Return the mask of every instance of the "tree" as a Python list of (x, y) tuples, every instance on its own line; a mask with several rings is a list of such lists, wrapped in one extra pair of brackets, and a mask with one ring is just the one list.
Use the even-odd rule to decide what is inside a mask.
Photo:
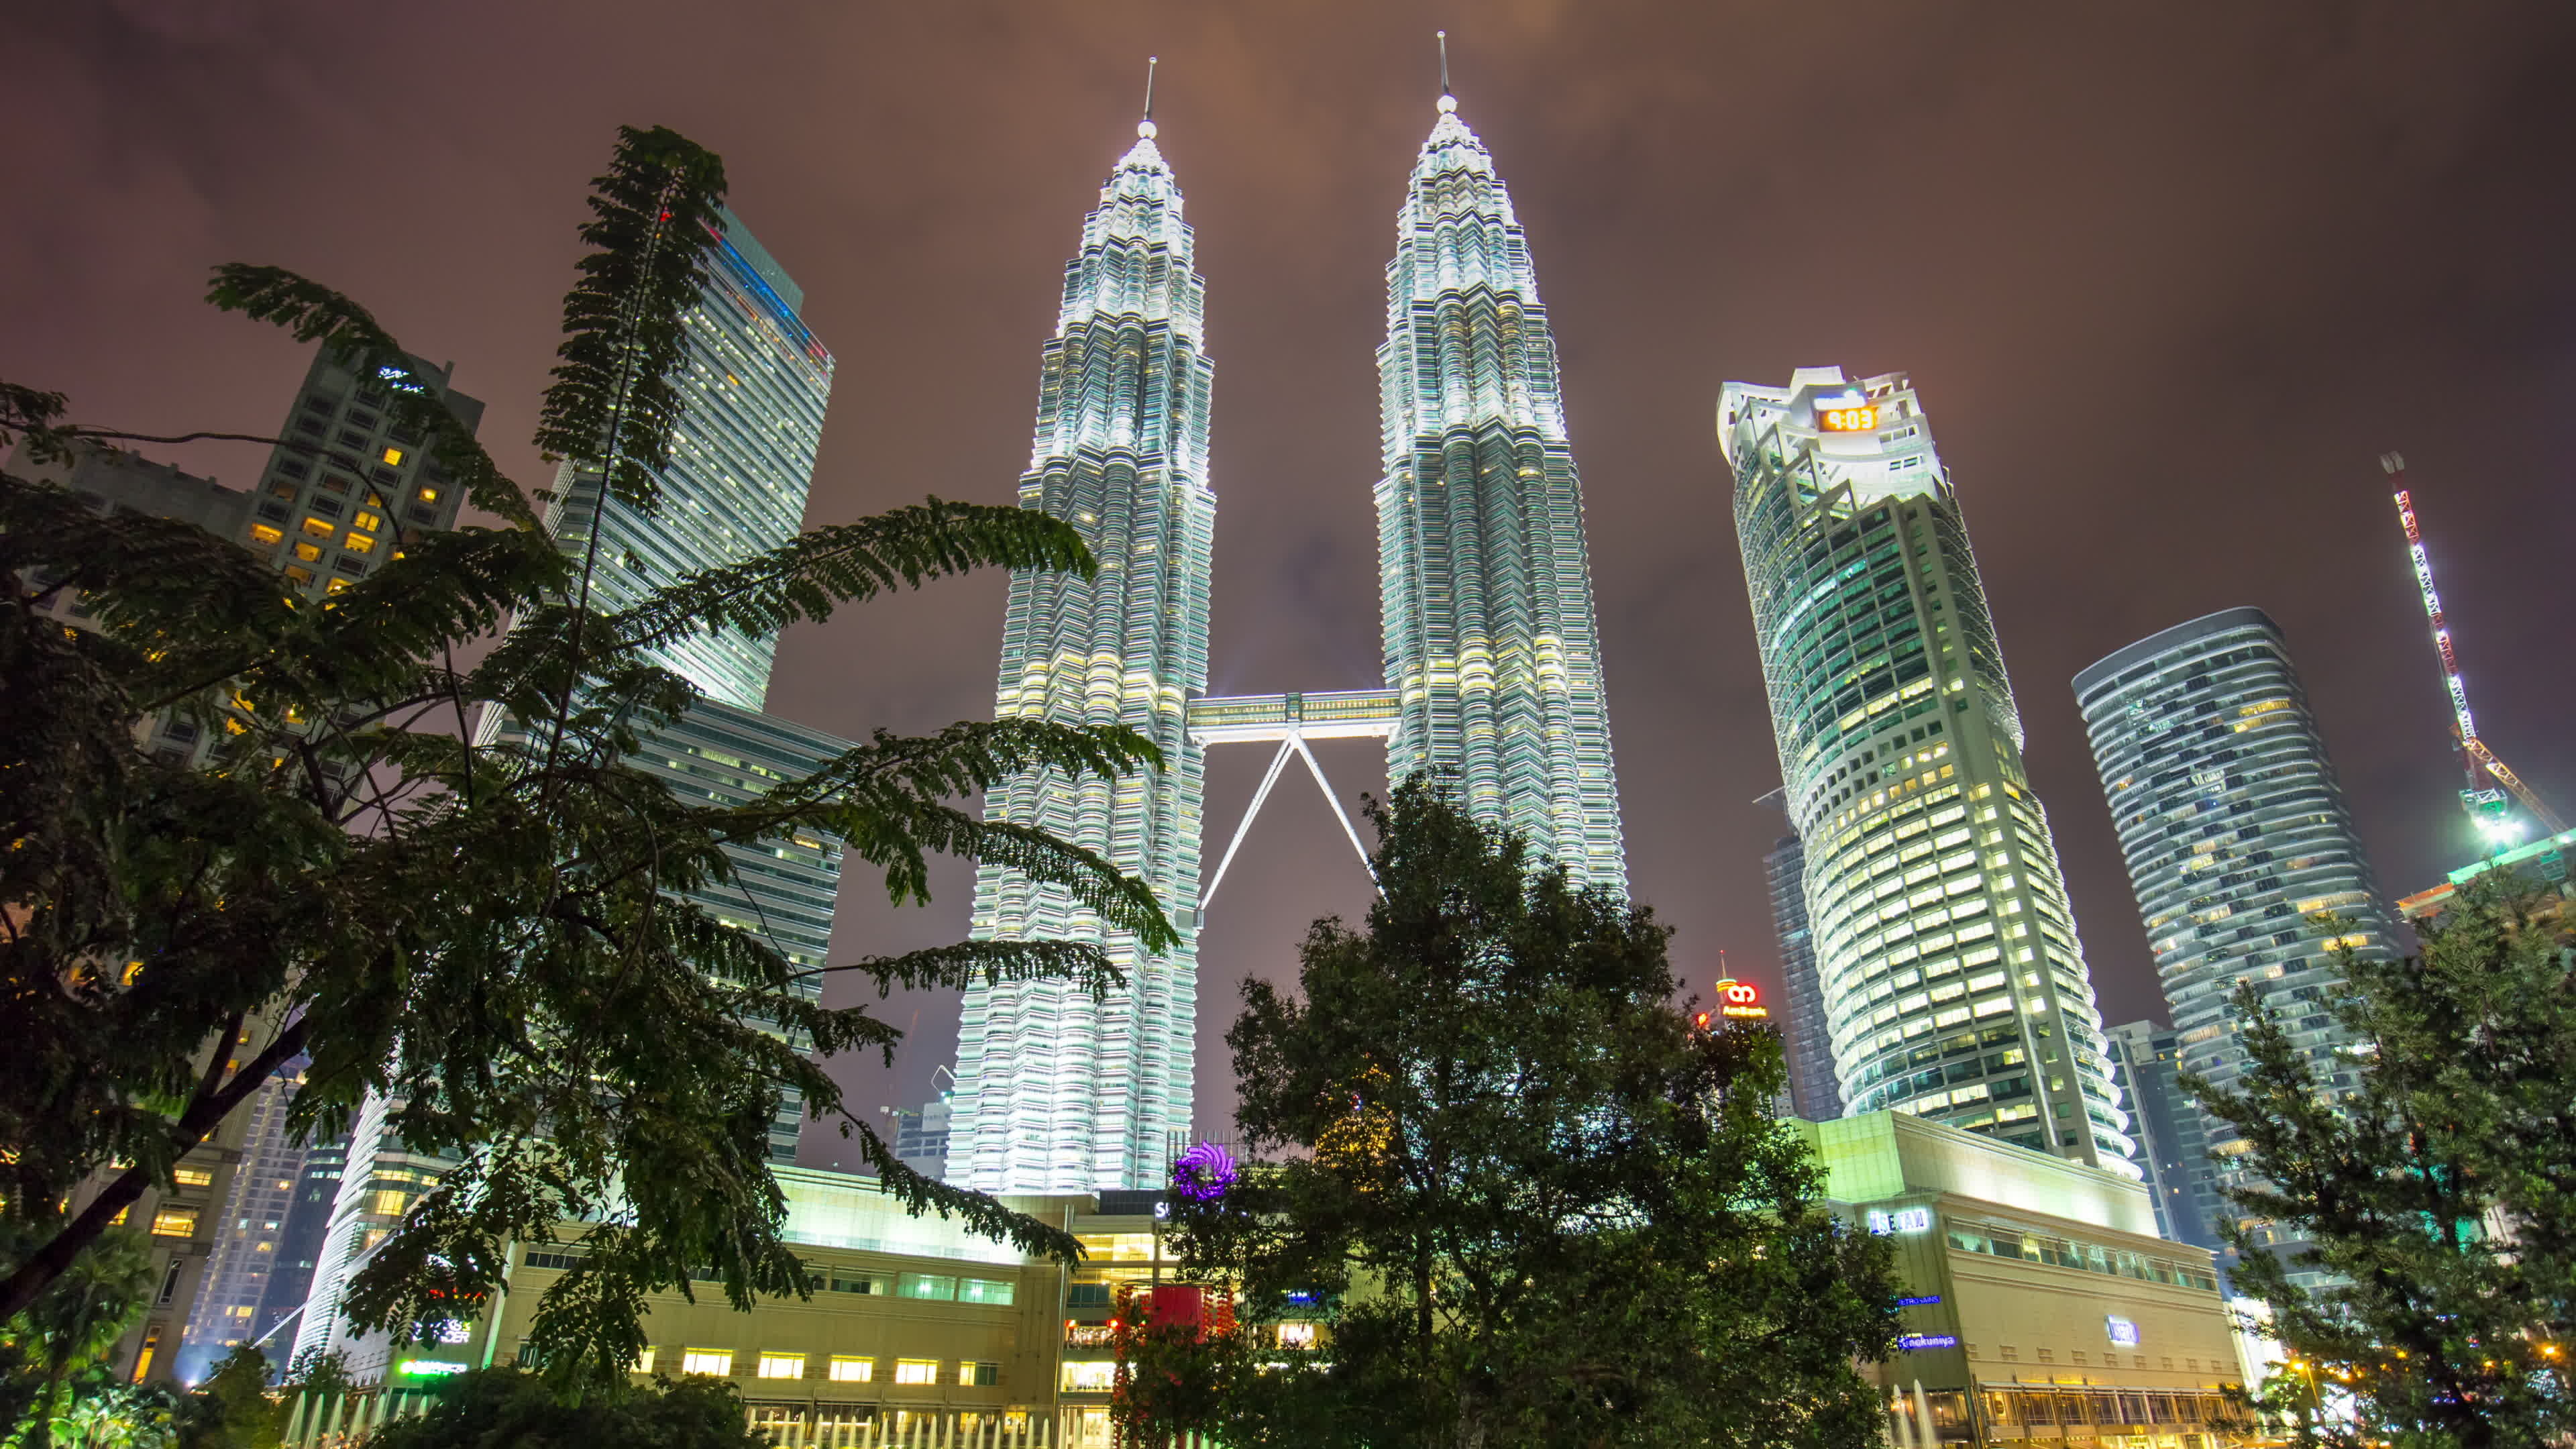
[[(1863, 1446), (1882, 1440), (1878, 1396), (1853, 1365), (1893, 1348), (1896, 1292), (1888, 1246), (1840, 1221), (1820, 1200), (1821, 1170), (1769, 1107), (1786, 1077), (1776, 1035), (1745, 1023), (1702, 1030), (1675, 1000), (1664, 928), (1648, 910), (1531, 864), (1523, 840), (1472, 821), (1455, 801), (1418, 777), (1367, 810), (1381, 837), (1373, 862), (1382, 891), (1361, 932), (1319, 921), (1303, 944), (1298, 996), (1254, 979), (1229, 1037), (1242, 1093), (1237, 1123), (1251, 1149), (1286, 1153), (1209, 1198), (1182, 1193), (1172, 1216), (1186, 1271), (1235, 1295), (1241, 1333), (1151, 1336), (1138, 1355), (1133, 1421), (1149, 1434), (1196, 1427), (1238, 1444)], [(1330, 1330), (1327, 1348), (1280, 1352), (1265, 1340), (1265, 1323), (1320, 1317)], [(1157, 1405), (1207, 1399), (1181, 1361), (1195, 1354), (1217, 1364), (1218, 1409), (1158, 1415)]]
[(618, 1383), (595, 1385), (577, 1402), (565, 1402), (534, 1375), (507, 1367), (478, 1370), (444, 1380), (434, 1391), (437, 1402), (421, 1416), (392, 1421), (368, 1440), (373, 1449), (478, 1449), (490, 1445), (613, 1445), (623, 1449), (767, 1449), (769, 1438), (747, 1428), (743, 1405), (733, 1386), (722, 1380), (698, 1375), (675, 1381), (657, 1376), (649, 1388)]
[[(2304, 1411), (2302, 1439), (2468, 1449), (2563, 1442), (2576, 1423), (2567, 1363), (2576, 1349), (2576, 953), (2525, 886), (2489, 875), (2465, 885), (2442, 921), (2422, 927), (2422, 954), (2384, 962), (2341, 953), (2346, 984), (2328, 1004), (2352, 1043), (2332, 1070), (2351, 1070), (2355, 1085), (2332, 1093), (2285, 1020), (2247, 983), (2233, 999), (2245, 1067), (2232, 1089), (2187, 1074), (2183, 1084), (2248, 1143), (2220, 1231), (2240, 1257), (2235, 1285), (2270, 1305), (2273, 1333), (2296, 1361), (2298, 1384), (2282, 1384), (2270, 1401)], [(2320, 1427), (2318, 1402), (2350, 1396), (2353, 1422)]]
[[(99, 1371), (123, 1334), (143, 1314), (155, 1286), (148, 1246), (133, 1233), (118, 1231), (103, 1236), (73, 1267), (0, 1325), (0, 1443), (19, 1443), (38, 1449), (52, 1441), (57, 1422), (91, 1413), (83, 1404), (115, 1386), (114, 1378)], [(21, 1246), (34, 1236), (24, 1224), (0, 1224), (6, 1242)]]
[[(29, 1236), (0, 1263), (0, 1318), (26, 1308), (286, 1060), (311, 1057), (289, 1128), (334, 1133), (371, 1092), (395, 1104), (388, 1125), (412, 1150), (458, 1160), (369, 1257), (343, 1305), (357, 1324), (423, 1335), (480, 1310), (514, 1240), (549, 1241), (562, 1221), (587, 1221), (583, 1264), (551, 1287), (532, 1321), (533, 1347), (562, 1382), (619, 1379), (640, 1348), (644, 1296), (712, 1270), (732, 1303), (807, 1290), (767, 1160), (766, 1126), (790, 1091), (849, 1136), (897, 1197), (1038, 1253), (1078, 1254), (1063, 1231), (911, 1172), (843, 1101), (815, 1054), (894, 1047), (901, 1033), (860, 1008), (826, 1010), (799, 995), (800, 972), (765, 941), (689, 903), (685, 893), (736, 883), (726, 849), (831, 834), (901, 902), (925, 902), (931, 852), (981, 859), (1063, 888), (1149, 954), (1178, 939), (1148, 890), (1102, 857), (1032, 828), (982, 819), (967, 798), (1025, 769), (1112, 777), (1161, 765), (1154, 746), (1129, 730), (1014, 719), (874, 739), (738, 808), (682, 799), (628, 761), (647, 736), (691, 709), (696, 692), (644, 651), (702, 629), (774, 630), (895, 589), (987, 566), (1092, 573), (1077, 531), (1037, 510), (929, 502), (811, 531), (772, 551), (680, 579), (614, 614), (588, 606), (594, 554), (565, 558), (519, 487), (413, 376), (410, 355), (364, 308), (281, 268), (225, 265), (209, 300), (323, 346), (388, 388), (392, 412), (496, 526), (393, 535), (384, 565), (317, 604), (246, 552), (182, 522), (96, 515), (58, 487), (0, 477), (0, 887), (0, 1209)], [(540, 444), (647, 511), (680, 404), (667, 382), (721, 216), (722, 163), (674, 132), (625, 130), (596, 194)], [(1067, 977), (1102, 992), (1123, 984), (1104, 951), (1058, 942), (973, 942), (828, 967), (910, 987)], [(137, 437), (70, 421), (61, 395), (0, 383), (0, 436), (43, 456)], [(195, 721), (218, 743), (203, 766), (176, 766), (137, 751), (137, 723), (163, 713)], [(69, 632), (44, 610), (72, 590), (104, 627)], [(470, 722), (495, 710), (516, 727), (480, 745)]]
[(181, 1449), (275, 1449), (282, 1439), (288, 1402), (270, 1392), (271, 1367), (263, 1352), (249, 1343), (236, 1344), (181, 1406)]

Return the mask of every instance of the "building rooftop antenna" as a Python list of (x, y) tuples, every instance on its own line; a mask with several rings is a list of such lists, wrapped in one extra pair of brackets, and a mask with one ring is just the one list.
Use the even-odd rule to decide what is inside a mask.
[(1445, 114), (1454, 112), (1458, 106), (1452, 93), (1446, 45), (1446, 29), (1435, 32), (1439, 51), (1441, 92), (1437, 108)]
[(1148, 72), (1145, 87), (1143, 111), (1138, 130), (1139, 137), (1151, 139), (1156, 133), (1157, 129), (1152, 117), (1154, 80), (1159, 57), (1148, 56)]
[(2459, 792), (2462, 807), (2489, 843), (2500, 850), (2513, 844), (2520, 831), (2505, 802), (2508, 792), (2551, 834), (2564, 833), (2568, 827), (2479, 737), (2468, 705), (2449, 626), (2438, 594), (2409, 490), (2405, 487), (2404, 460), (2398, 452), (2383, 454), (2379, 463), (2395, 485), (2394, 498), (2439, 662), (2469, 785)]

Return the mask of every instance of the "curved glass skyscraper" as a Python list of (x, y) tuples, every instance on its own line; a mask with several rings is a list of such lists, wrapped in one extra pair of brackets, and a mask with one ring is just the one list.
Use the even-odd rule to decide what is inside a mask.
[(1167, 1136), (1190, 1127), (1203, 753), (1186, 728), (1188, 700), (1206, 687), (1210, 553), (1215, 503), (1206, 472), (1212, 367), (1203, 350), (1203, 292), (1179, 190), (1147, 120), (1105, 186), (1065, 272), (1059, 326), (1043, 349), (1038, 422), (1019, 501), (1076, 524), (1100, 563), (1094, 581), (1055, 571), (1013, 575), (996, 696), (996, 718), (1038, 717), (1078, 724), (1124, 723), (1151, 738), (1166, 754), (1163, 768), (1109, 782), (1032, 771), (990, 794), (990, 817), (1041, 827), (1100, 852), (1151, 886), (1185, 939), (1173, 953), (1148, 958), (1061, 892), (994, 865), (979, 869), (972, 930), (978, 939), (1091, 940), (1106, 946), (1128, 981), (1102, 1001), (1063, 981), (970, 988), (963, 1001), (947, 1178), (986, 1191), (1041, 1193), (1158, 1185), (1168, 1170)]
[(1438, 120), (1418, 155), (1399, 219), (1399, 249), (1388, 265), (1388, 338), (1379, 351), (1384, 478), (1376, 485), (1386, 683), (1399, 699), (1387, 767), (1397, 781), (1421, 769), (1452, 769), (1472, 813), (1526, 834), (1537, 851), (1568, 868), (1575, 880), (1625, 891), (1626, 876), (1578, 481), (1565, 428), (1553, 340), (1523, 231), (1485, 145), (1457, 118), (1455, 99), (1442, 95)]
[(1791, 820), (1806, 849), (1805, 893), (1834, 1064), (1847, 1114), (1893, 1108), (2137, 1177), (2120, 1097), (2045, 815), (2022, 770), (2023, 733), (1957, 502), (1909, 380), (1898, 374), (1852, 383), (1836, 368), (1799, 369), (1785, 389), (1727, 383), (1719, 405), (1719, 437), (1736, 479), (1735, 511)]
[[(2226, 1087), (2242, 1070), (2228, 998), (2239, 982), (2255, 982), (2330, 1086), (2350, 1086), (2350, 1067), (2334, 1059), (2348, 1038), (2326, 1009), (2325, 994), (2343, 980), (2333, 952), (2339, 942), (2380, 960), (2398, 955), (2397, 939), (2279, 627), (2259, 609), (2244, 606), (2208, 615), (2132, 643), (2079, 673), (2073, 681), (2178, 1039), (2182, 1068)], [(2192, 1189), (2200, 1219), (2213, 1224), (2231, 1212), (2215, 1194), (2226, 1177), (2193, 1162)], [(2205, 1117), (2209, 1148), (2224, 1162), (2240, 1149), (2233, 1128)]]

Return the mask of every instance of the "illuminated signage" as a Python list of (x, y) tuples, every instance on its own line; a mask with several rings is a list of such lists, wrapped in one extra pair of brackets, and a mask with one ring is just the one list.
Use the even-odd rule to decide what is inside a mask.
[(404, 1376), (425, 1377), (437, 1377), (465, 1373), (469, 1366), (462, 1363), (434, 1360), (415, 1359), (402, 1361), (397, 1371)]
[(1204, 1202), (1221, 1198), (1237, 1182), (1238, 1170), (1232, 1155), (1223, 1147), (1213, 1142), (1202, 1141), (1181, 1155), (1174, 1164), (1171, 1175), (1172, 1186), (1181, 1196)]
[(2133, 1321), (2117, 1315), (2108, 1315), (2105, 1320), (2108, 1339), (2112, 1345), (2135, 1348), (2140, 1342), (2139, 1330)]
[(1891, 1211), (1870, 1210), (1867, 1215), (1867, 1224), (1870, 1232), (1875, 1235), (1907, 1234), (1929, 1231), (1932, 1226), (1932, 1210), (1928, 1207), (1913, 1207)]
[(1899, 1307), (1933, 1306), (1942, 1303), (1942, 1297), (1937, 1294), (1901, 1297), (1897, 1302)]
[(1898, 1345), (1901, 1351), (1916, 1351), (1957, 1348), (1960, 1342), (1956, 1335), (1944, 1334), (1907, 1334), (1901, 1336)]
[(1815, 400), (1816, 419), (1819, 431), (1841, 433), (1874, 431), (1878, 425), (1877, 408), (1856, 394), (1835, 397), (1821, 397)]
[(1761, 1005), (1760, 993), (1753, 984), (1726, 977), (1717, 982), (1722, 1015), (1729, 1018), (1746, 1019), (1762, 1019), (1768, 1016), (1768, 1009)]

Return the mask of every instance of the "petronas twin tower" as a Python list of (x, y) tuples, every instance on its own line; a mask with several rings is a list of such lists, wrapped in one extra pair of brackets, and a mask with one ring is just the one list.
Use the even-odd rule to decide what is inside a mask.
[(1043, 353), (1038, 421), (1019, 501), (1075, 523), (1100, 561), (1094, 581), (1041, 573), (1013, 577), (997, 682), (996, 715), (1130, 725), (1163, 748), (1163, 768), (1112, 783), (1031, 772), (991, 796), (992, 816), (1041, 826), (1103, 853), (1156, 890), (1188, 945), (1147, 956), (1062, 894), (997, 866), (980, 871), (972, 925), (978, 938), (1098, 940), (1122, 966), (1128, 983), (1102, 1001), (1057, 982), (976, 987), (965, 996), (948, 1162), (950, 1180), (987, 1191), (1033, 1193), (1159, 1186), (1191, 1117), (1204, 753), (1212, 740), (1277, 740), (1360, 733), (1386, 739), (1390, 777), (1447, 770), (1475, 814), (1519, 831), (1580, 880), (1624, 891), (1624, 862), (1577, 477), (1564, 424), (1553, 343), (1522, 230), (1490, 156), (1444, 93), (1399, 215), (1399, 247), (1388, 267), (1388, 337), (1378, 351), (1385, 474), (1377, 484), (1385, 686), (1336, 694), (1206, 698), (1214, 497), (1207, 473), (1213, 366), (1204, 352), (1204, 292), (1178, 187), (1148, 121), (1106, 185), (1065, 274), (1060, 320)]

